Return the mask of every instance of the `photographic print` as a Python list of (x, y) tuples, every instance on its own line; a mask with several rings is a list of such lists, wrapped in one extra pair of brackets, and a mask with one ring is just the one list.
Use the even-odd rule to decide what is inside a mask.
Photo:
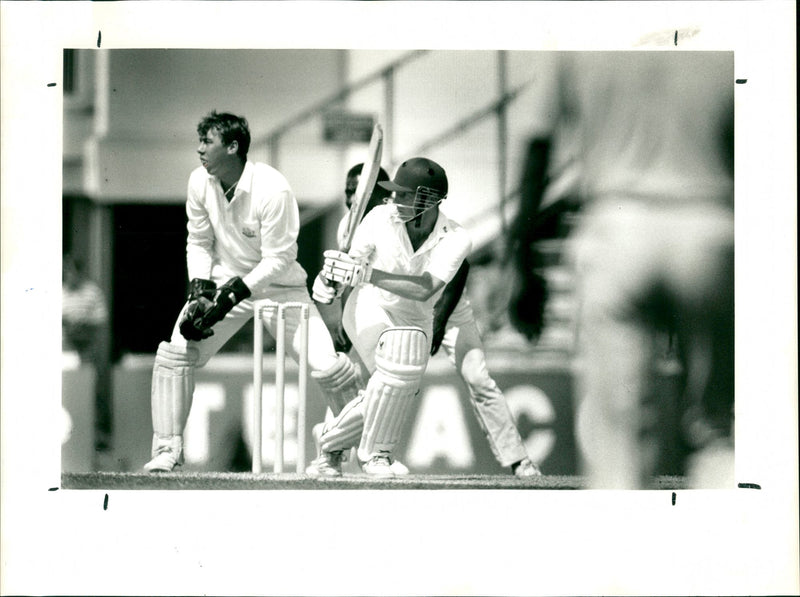
[[(789, 9), (690, 4), (674, 14), (662, 6), (493, 3), (166, 3), (82, 4), (2, 10), (24, 27), (40, 16), (46, 25), (31, 38), (3, 29), (14, 58), (3, 57), (3, 262), (3, 544), (11, 547), (3, 591), (157, 594), (728, 594), (796, 591), (796, 485), (796, 338), (790, 338), (794, 230), (772, 234), (796, 214), (788, 122), (794, 118), (791, 36), (752, 34), (748, 21), (777, 27)], [(57, 573), (41, 579), (23, 562), (32, 549), (12, 511), (35, 513), (49, 539), (42, 553)], [(778, 573), (765, 576), (760, 545), (769, 541)], [(119, 586), (112, 579), (133, 566), (153, 571)], [(11, 421), (37, 421), (35, 433), (12, 427)], [(99, 573), (79, 574), (92, 560)], [(429, 24), (448, 22), (446, 34)]]

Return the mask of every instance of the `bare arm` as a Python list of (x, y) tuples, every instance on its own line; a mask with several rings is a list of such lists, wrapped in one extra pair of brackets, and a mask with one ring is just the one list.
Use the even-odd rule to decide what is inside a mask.
[(382, 289), (404, 298), (421, 302), (429, 299), (437, 292), (444, 287), (445, 282), (426, 272), (418, 276), (392, 273), (373, 268), (369, 282)]
[(434, 306), (434, 314), (433, 335), (431, 345), (431, 356), (437, 353), (444, 336), (449, 318), (455, 309), (461, 298), (465, 288), (469, 270), (469, 262), (465, 259), (462, 263), (454, 278), (446, 285), (442, 295)]

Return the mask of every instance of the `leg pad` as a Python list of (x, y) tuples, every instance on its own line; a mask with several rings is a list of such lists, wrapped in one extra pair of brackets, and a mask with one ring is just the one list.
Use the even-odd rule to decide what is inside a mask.
[(154, 433), (157, 439), (167, 440), (182, 435), (191, 405), (194, 388), (194, 370), (200, 354), (196, 348), (162, 342), (158, 348), (154, 365), (151, 392), (151, 410)]
[(344, 354), (340, 353), (336, 362), (332, 367), (325, 371), (313, 371), (310, 376), (317, 381), (324, 392), (334, 415), (338, 415), (346, 405), (358, 395), (359, 391), (365, 389), (357, 366)]
[(364, 428), (359, 446), (358, 455), (360, 460), (367, 461), (379, 452), (392, 453), (401, 437), (401, 433), (413, 397), (417, 394), (422, 376), (426, 368), (429, 356), (426, 336), (420, 328), (388, 328), (380, 337), (376, 351), (376, 370), (370, 379), (365, 393), (366, 403), (364, 418)]

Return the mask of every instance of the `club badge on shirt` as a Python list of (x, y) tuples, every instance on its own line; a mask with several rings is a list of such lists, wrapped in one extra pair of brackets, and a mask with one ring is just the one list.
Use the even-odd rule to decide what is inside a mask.
[(243, 226), (242, 230), (242, 234), (247, 237), (250, 238), (254, 238), (256, 237), (256, 233), (255, 229), (247, 226)]

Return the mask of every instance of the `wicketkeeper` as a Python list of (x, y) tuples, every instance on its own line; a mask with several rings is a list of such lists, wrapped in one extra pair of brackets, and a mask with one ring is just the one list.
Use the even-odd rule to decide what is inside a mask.
[[(296, 260), (299, 211), (294, 195), (286, 179), (273, 167), (246, 159), (251, 137), (246, 119), (230, 114), (212, 112), (198, 124), (200, 166), (190, 175), (186, 208), (188, 217), (187, 262), (190, 284), (188, 299), (175, 324), (169, 342), (160, 342), (155, 359), (151, 390), (153, 433), (152, 458), (144, 467), (147, 472), (170, 471), (183, 462), (183, 433), (192, 403), (195, 369), (204, 366), (236, 332), (253, 317), (253, 300), (268, 298), (277, 302), (304, 302), (309, 304), (309, 369), (327, 397), (331, 410), (337, 414), (362, 388), (356, 367), (346, 355), (337, 353), (327, 328), (310, 298), (306, 286), (307, 274)], [(299, 348), (299, 315), (295, 309), (286, 312), (287, 352), (297, 361)], [(263, 323), (272, 336), (276, 334), (277, 310), (266, 310)]]

